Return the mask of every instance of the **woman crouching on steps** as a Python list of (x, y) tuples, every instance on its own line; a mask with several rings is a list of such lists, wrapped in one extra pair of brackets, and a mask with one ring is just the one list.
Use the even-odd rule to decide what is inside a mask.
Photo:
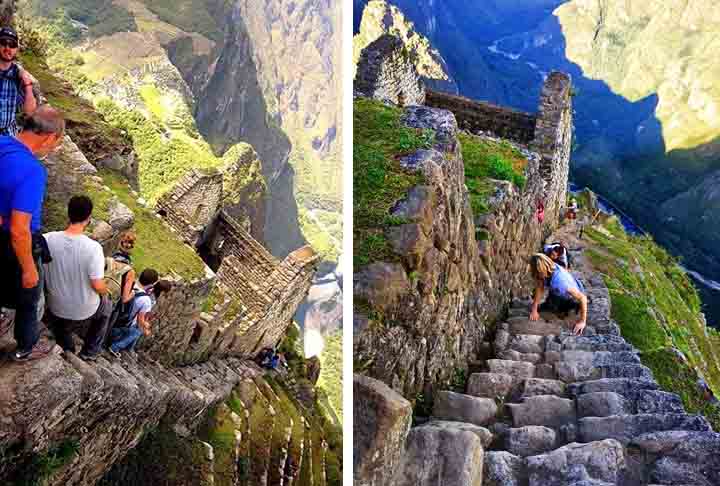
[[(554, 262), (544, 254), (538, 253), (530, 258), (531, 273), (537, 282), (530, 314), (530, 321), (539, 320), (539, 311), (548, 311), (559, 314), (566, 314), (573, 309), (580, 314), (580, 319), (576, 324), (573, 331), (576, 336), (582, 334), (586, 325), (588, 300), (583, 285), (567, 270)], [(544, 303), (540, 304), (546, 287), (549, 287), (549, 294)]]

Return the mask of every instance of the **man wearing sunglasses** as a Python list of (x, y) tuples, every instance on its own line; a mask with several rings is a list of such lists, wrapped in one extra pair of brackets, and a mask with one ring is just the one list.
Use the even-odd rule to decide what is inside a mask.
[(22, 107), (23, 112), (28, 115), (32, 114), (37, 107), (37, 102), (33, 93), (33, 79), (30, 74), (15, 63), (18, 49), (18, 37), (15, 31), (8, 27), (2, 27), (0, 31), (0, 135), (15, 136), (18, 131), (16, 120), (17, 107)]

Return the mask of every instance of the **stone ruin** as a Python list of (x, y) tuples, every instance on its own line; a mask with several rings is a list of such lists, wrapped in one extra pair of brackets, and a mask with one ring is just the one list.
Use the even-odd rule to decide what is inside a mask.
[(427, 89), (400, 38), (391, 34), (385, 34), (366, 47), (361, 53), (354, 85), (355, 95), (376, 99), (399, 106), (423, 105), (448, 110), (454, 114), (459, 128), (472, 133), (488, 133), (498, 137), (516, 142), (541, 156), (540, 174), (546, 182), (543, 200), (546, 215), (557, 218), (565, 204), (572, 134), (572, 112), (571, 79), (568, 74), (555, 71), (549, 74), (543, 85), (537, 113), (532, 114), (489, 103)]
[(170, 336), (181, 345), (169, 348), (168, 343), (156, 338), (148, 342), (148, 348), (167, 357), (168, 349), (177, 348), (170, 361), (178, 363), (196, 362), (211, 355), (253, 356), (264, 347), (274, 345), (282, 336), (295, 311), (308, 292), (319, 258), (309, 245), (290, 253), (283, 261), (279, 261), (252, 236), (224, 207), (223, 172), (216, 170), (204, 170), (192, 169), (173, 188), (159, 199), (155, 210), (188, 244), (196, 248), (202, 247), (204, 259), (215, 269), (216, 295), (222, 295), (224, 302), (218, 302), (216, 308), (195, 318), (192, 327), (185, 323), (174, 329), (166, 327)]
[(546, 182), (544, 202), (546, 215), (550, 212), (555, 219), (565, 205), (572, 138), (572, 116), (571, 77), (565, 73), (554, 71), (548, 75), (543, 85), (537, 113), (533, 114), (462, 97), (434, 91), (427, 90), (426, 102), (427, 106), (449, 110), (454, 114), (460, 129), (477, 134), (489, 133), (501, 138), (516, 142), (541, 155), (540, 174)]
[(361, 54), (354, 83), (354, 90), (358, 95), (382, 100), (401, 106), (421, 105), (425, 104), (425, 87), (417, 70), (410, 57), (410, 53), (405, 49), (401, 40), (396, 36), (385, 34), (374, 41), (365, 48)]

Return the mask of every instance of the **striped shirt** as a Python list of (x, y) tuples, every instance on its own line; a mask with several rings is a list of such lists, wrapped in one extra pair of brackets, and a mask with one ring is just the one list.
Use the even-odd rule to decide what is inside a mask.
[(17, 65), (13, 63), (10, 68), (4, 71), (0, 71), (0, 135), (4, 135), (15, 136), (18, 131), (16, 120), (16, 115), (19, 107), (23, 105), (24, 101), (24, 97), (19, 88), (19, 69)]

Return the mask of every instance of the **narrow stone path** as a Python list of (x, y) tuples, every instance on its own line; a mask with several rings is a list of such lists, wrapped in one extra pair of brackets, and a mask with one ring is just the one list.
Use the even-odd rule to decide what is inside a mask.
[[(642, 485), (720, 486), (720, 434), (716, 434), (703, 416), (686, 414), (680, 396), (660, 390), (649, 369), (641, 364), (638, 352), (620, 336), (619, 328), (610, 317), (609, 294), (600, 276), (593, 273), (580, 250), (574, 254), (575, 272), (582, 280), (589, 294), (588, 325), (582, 336), (574, 336), (571, 331), (576, 318), (573, 314), (565, 321), (551, 314), (543, 314), (538, 322), (529, 321), (529, 301), (513, 301), (507, 320), (499, 325), (493, 345), (495, 358), (485, 361), (484, 369), (469, 376), (465, 392), (440, 391), (435, 398), (432, 421), (410, 430), (397, 485), (550, 486), (635, 486)], [(583, 245), (569, 232), (562, 235), (572, 249)]]

